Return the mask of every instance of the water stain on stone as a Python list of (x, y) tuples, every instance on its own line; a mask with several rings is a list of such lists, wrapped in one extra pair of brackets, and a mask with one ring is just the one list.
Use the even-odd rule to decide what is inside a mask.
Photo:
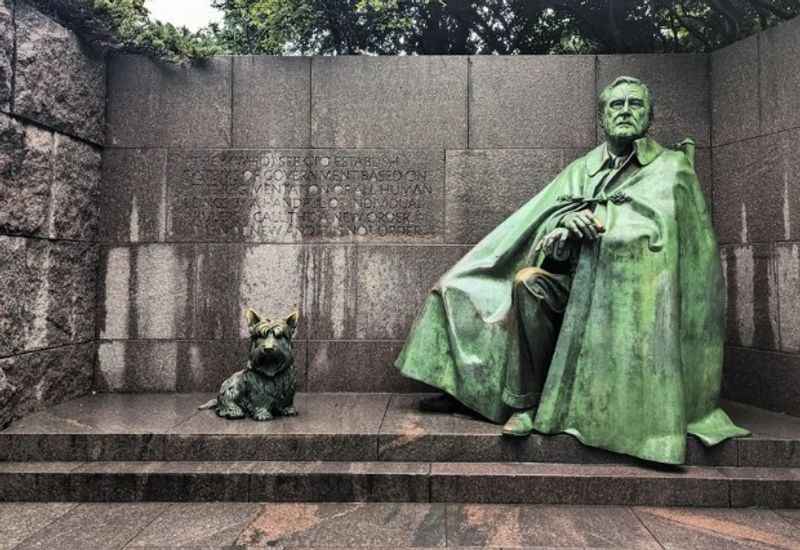
[(759, 348), (777, 349), (777, 340), (775, 330), (773, 326), (772, 293), (774, 286), (772, 262), (772, 249), (758, 246), (753, 248), (753, 265), (752, 276), (753, 294), (751, 302), (753, 309), (753, 345)]
[[(138, 292), (138, 275), (137, 271), (139, 246), (131, 246), (129, 250), (128, 265), (128, 334), (130, 338), (137, 338), (139, 332), (137, 311), (134, 306)], [(136, 378), (131, 366), (135, 364), (136, 356), (131, 345), (125, 345), (123, 365), (121, 367), (123, 370), (122, 385), (127, 388), (134, 387)]]
[(303, 259), (300, 266), (306, 273), (303, 301), (309, 328), (316, 338), (343, 338), (352, 337), (355, 332), (356, 314), (358, 301), (356, 279), (356, 247), (352, 245), (338, 246), (320, 246), (312, 245), (303, 247)]

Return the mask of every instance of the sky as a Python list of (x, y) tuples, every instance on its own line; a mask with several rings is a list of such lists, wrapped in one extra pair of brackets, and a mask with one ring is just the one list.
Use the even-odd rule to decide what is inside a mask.
[(220, 11), (210, 7), (211, 0), (145, 0), (145, 6), (150, 12), (151, 18), (170, 23), (176, 26), (186, 26), (193, 32), (205, 26), (211, 21), (220, 21), (222, 16)]

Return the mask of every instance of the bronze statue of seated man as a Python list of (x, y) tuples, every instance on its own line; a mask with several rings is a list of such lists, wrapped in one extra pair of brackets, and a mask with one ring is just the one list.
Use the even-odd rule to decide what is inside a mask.
[(748, 432), (734, 425), (718, 405), (723, 354), (725, 290), (717, 242), (694, 168), (694, 142), (686, 140), (673, 149), (664, 148), (646, 135), (653, 117), (653, 100), (646, 85), (633, 77), (619, 77), (601, 92), (597, 110), (606, 139), (603, 144), (570, 164), (544, 189), (488, 235), (440, 279), (428, 297), (395, 364), (404, 375), (441, 389), (445, 395), (421, 402), (422, 410), (451, 412), (461, 405), (503, 426), (504, 435), (569, 433), (588, 445), (663, 463), (684, 463), (687, 434), (695, 435), (707, 446)]

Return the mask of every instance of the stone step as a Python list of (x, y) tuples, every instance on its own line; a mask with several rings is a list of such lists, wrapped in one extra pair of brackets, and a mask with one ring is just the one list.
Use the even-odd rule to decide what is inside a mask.
[[(360, 394), (298, 394), (296, 401), (300, 416), (264, 422), (222, 420), (209, 410), (197, 411), (197, 406), (211, 398), (213, 394), (102, 394), (87, 396), (29, 416), (0, 433), (0, 461), (303, 461), (478, 462), (544, 462), (590, 464), (638, 464), (629, 457), (581, 445), (575, 438), (567, 435), (545, 436), (536, 434), (524, 439), (502, 437), (498, 425), (465, 416), (418, 413), (415, 404), (420, 395)], [(736, 422), (753, 431), (754, 437), (727, 441), (708, 450), (694, 438), (688, 438), (687, 465), (766, 467), (800, 467), (800, 418), (777, 414), (734, 403), (723, 403)]]
[(127, 502), (164, 501), (360, 502), (426, 502), (677, 506), (800, 508), (800, 469), (770, 468), (689, 467), (660, 469), (640, 466), (533, 463), (415, 463), (381, 462), (141, 462), (87, 462), (0, 463), (0, 502), (36, 501)]

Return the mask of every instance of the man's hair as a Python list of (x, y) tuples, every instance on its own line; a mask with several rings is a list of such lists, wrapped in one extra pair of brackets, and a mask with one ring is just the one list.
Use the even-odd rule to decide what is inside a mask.
[(650, 91), (646, 84), (637, 78), (629, 76), (619, 76), (607, 86), (602, 91), (598, 99), (598, 113), (601, 123), (604, 109), (608, 100), (608, 96), (614, 88), (622, 84), (631, 84), (639, 86), (643, 91), (649, 106), (649, 121), (652, 125), (654, 114), (654, 101)]

